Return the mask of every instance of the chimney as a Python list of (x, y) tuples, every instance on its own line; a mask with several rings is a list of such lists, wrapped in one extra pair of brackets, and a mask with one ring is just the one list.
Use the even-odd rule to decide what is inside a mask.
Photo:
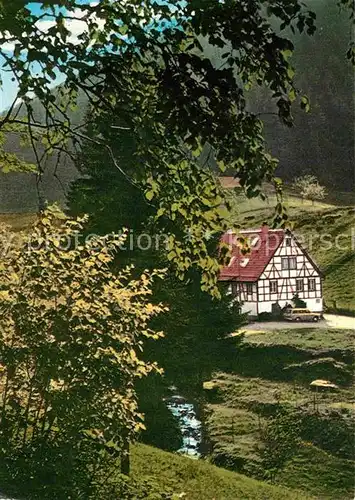
[(269, 228), (267, 224), (263, 224), (261, 228), (261, 235), (262, 237), (266, 237), (269, 231)]

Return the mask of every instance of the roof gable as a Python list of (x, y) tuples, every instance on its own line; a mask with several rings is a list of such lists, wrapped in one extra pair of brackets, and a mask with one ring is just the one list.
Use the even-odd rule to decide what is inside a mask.
[[(265, 226), (260, 229), (242, 230), (238, 235), (232, 232), (225, 233), (222, 237), (221, 242), (225, 243), (232, 247), (231, 258), (228, 266), (225, 266), (220, 273), (219, 280), (224, 281), (231, 281), (236, 280), (241, 281), (252, 282), (257, 281), (283, 241), (285, 236), (285, 231), (281, 229), (276, 230), (272, 230)], [(238, 240), (239, 236), (240, 237), (246, 238), (251, 251), (245, 255), (241, 252), (241, 246)]]
[(306, 257), (310, 263), (317, 272), (319, 275), (323, 277), (323, 273), (322, 271), (310, 255), (302, 245), (297, 237), (293, 234), (292, 236), (296, 244), (300, 250)]

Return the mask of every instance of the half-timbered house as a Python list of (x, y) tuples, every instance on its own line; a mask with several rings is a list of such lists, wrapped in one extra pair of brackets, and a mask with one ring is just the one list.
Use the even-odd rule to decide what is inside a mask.
[[(293, 233), (288, 230), (277, 229), (273, 230), (265, 226), (259, 229), (243, 230), (237, 235), (230, 230), (222, 237), (222, 241), (231, 247), (231, 257), (228, 265), (221, 270), (219, 280), (228, 283), (230, 290), (240, 302), (242, 312), (255, 316), (263, 312), (272, 312), (291, 303), (296, 294), (305, 302), (308, 309), (315, 312), (322, 312), (323, 308), (322, 289), (322, 274), (315, 262), (302, 246)], [(249, 251), (245, 255), (242, 251), (242, 244), (240, 238), (246, 240)]]

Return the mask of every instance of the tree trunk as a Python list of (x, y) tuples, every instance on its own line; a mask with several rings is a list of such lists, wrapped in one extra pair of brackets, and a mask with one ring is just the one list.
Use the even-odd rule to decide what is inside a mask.
[(121, 460), (121, 473), (128, 476), (130, 473), (130, 445), (129, 441), (128, 436), (125, 435), (123, 439), (123, 446)]

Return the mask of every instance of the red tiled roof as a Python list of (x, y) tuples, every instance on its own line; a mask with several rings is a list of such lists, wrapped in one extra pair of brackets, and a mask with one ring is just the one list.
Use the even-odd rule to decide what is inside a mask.
[[(257, 281), (260, 276), (282, 242), (285, 234), (284, 230), (270, 230), (266, 225), (260, 229), (246, 230), (240, 231), (239, 235), (229, 232), (225, 233), (221, 238), (221, 242), (228, 244), (232, 247), (231, 258), (229, 264), (220, 271), (219, 281), (232, 281), (236, 280), (240, 281), (251, 282)], [(238, 240), (238, 236), (247, 239), (250, 250), (247, 254), (243, 255), (241, 251), (241, 246)]]

